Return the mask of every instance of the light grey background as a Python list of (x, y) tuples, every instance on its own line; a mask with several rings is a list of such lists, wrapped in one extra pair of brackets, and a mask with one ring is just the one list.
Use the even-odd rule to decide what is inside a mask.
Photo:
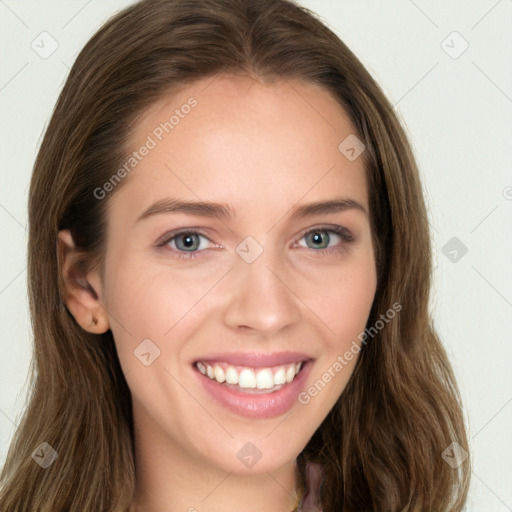
[[(512, 0), (466, 1), (386, 0), (302, 0), (302, 4), (319, 14), (359, 57), (393, 101), (412, 142), (420, 166), (430, 212), (435, 260), (435, 288), (431, 305), (436, 325), (450, 355), (464, 397), (474, 459), (474, 468), (468, 512), (512, 512), (512, 338), (509, 325), (512, 318), (512, 166), (511, 162), (512, 106)], [(39, 144), (70, 66), (85, 43), (108, 17), (131, 2), (124, 0), (0, 1), (0, 159), (0, 221), (2, 241), (0, 260), (0, 465), (3, 461), (24, 404), (25, 386), (31, 354), (31, 340), (26, 291), (27, 194), (31, 171)], [(464, 255), (453, 236), (469, 249)], [(57, 43), (54, 53), (47, 55)]]

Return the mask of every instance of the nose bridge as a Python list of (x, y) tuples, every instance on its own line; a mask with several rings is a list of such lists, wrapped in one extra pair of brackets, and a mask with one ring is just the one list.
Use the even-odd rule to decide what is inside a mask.
[(284, 327), (297, 321), (300, 314), (297, 298), (292, 291), (293, 287), (287, 282), (284, 261), (278, 252), (262, 245), (254, 237), (247, 237), (237, 247), (236, 251), (238, 255), (231, 277), (233, 281), (231, 286), (232, 294), (226, 310), (225, 321), (232, 328), (243, 326), (259, 331), (278, 331)]

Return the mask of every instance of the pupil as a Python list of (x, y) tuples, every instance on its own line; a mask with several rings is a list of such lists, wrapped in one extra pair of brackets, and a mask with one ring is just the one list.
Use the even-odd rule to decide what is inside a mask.
[(193, 247), (194, 242), (193, 238), (189, 235), (187, 235), (183, 237), (184, 243), (187, 248), (190, 248), (192, 245)]
[(313, 243), (318, 244), (322, 244), (322, 242), (323, 234), (321, 232), (317, 232), (312, 235), (313, 240)]

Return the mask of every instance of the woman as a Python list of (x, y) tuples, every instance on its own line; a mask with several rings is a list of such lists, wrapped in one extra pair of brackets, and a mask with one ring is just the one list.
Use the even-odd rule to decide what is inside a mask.
[(29, 293), (35, 344), (33, 391), (26, 413), (15, 435), (1, 476), (0, 509), (12, 511), (257, 511), (461, 511), (466, 500), (470, 472), (467, 439), (458, 389), (446, 354), (432, 324), (428, 309), (431, 269), (428, 222), (417, 168), (405, 135), (387, 99), (354, 54), (309, 11), (285, 0), (208, 0), (204, 1), (142, 0), (115, 16), (87, 43), (73, 67), (59, 99), (36, 160), (29, 195)]

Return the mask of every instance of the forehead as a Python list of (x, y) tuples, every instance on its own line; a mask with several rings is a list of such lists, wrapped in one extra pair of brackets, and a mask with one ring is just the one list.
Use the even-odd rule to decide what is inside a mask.
[(136, 151), (144, 146), (151, 146), (129, 174), (125, 189), (119, 196), (128, 195), (131, 206), (141, 208), (149, 202), (168, 195), (229, 203), (248, 211), (253, 204), (255, 214), (264, 198), (266, 204), (292, 204), (304, 198), (304, 202), (319, 200), (342, 193), (367, 205), (365, 170), (362, 157), (350, 162), (339, 149), (339, 144), (355, 131), (343, 109), (330, 92), (317, 85), (287, 79), (263, 83), (248, 76), (218, 75), (190, 84), (167, 95), (147, 109), (137, 121), (131, 134), (130, 151)]

